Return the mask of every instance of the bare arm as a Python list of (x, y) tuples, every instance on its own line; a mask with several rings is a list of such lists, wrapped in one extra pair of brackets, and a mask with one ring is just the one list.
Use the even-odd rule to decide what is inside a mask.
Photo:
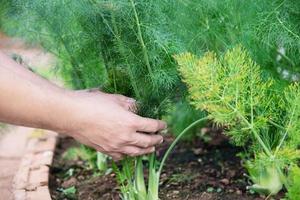
[(61, 88), (42, 78), (16, 63), (4, 54), (0, 52), (0, 121), (7, 123), (51, 130), (69, 135), (83, 143), (112, 156), (116, 159), (120, 159), (125, 154), (134, 156), (149, 153), (154, 151), (154, 146), (163, 141), (160, 135), (149, 135), (140, 132), (156, 132), (166, 127), (165, 123), (156, 120), (139, 117), (126, 109), (126, 102), (131, 99), (119, 95), (114, 96), (98, 92), (80, 92), (72, 91)]
[(65, 90), (60, 88), (53, 84), (36, 75), (29, 70), (21, 66), (2, 53), (0, 51), (0, 121), (13, 124), (41, 128), (49, 129), (57, 131), (63, 131), (64, 128), (61, 122), (53, 117), (49, 111), (55, 107), (55, 111), (59, 114), (58, 112), (67, 111), (67, 107), (61, 108), (57, 103), (60, 98), (63, 101), (69, 101), (64, 94)]

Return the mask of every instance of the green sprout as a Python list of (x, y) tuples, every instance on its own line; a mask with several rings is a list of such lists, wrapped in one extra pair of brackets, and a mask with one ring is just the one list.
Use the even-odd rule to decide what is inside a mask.
[(76, 199), (75, 195), (77, 191), (75, 186), (71, 186), (71, 187), (64, 189), (65, 188), (60, 188), (59, 191), (61, 191), (64, 195), (65, 196), (68, 198), (72, 199)]
[(149, 163), (149, 168), (148, 166), (149, 173), (147, 189), (145, 182), (143, 166), (143, 161), (142, 156), (136, 159), (132, 158), (128, 158), (122, 161), (122, 171), (118, 168), (116, 164), (114, 164), (114, 170), (117, 174), (118, 180), (121, 186), (122, 200), (159, 200), (159, 184), (160, 176), (162, 172), (164, 166), (169, 156), (176, 145), (190, 130), (200, 125), (204, 122), (208, 120), (207, 116), (197, 120), (184, 129), (175, 139), (171, 144), (164, 155), (160, 163), (158, 168), (157, 165), (157, 160), (154, 154), (148, 155)]

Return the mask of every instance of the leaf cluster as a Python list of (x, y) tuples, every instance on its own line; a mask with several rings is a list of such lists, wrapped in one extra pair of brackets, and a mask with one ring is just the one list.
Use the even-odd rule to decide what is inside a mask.
[[(220, 59), (212, 52), (207, 53), (200, 59), (189, 53), (176, 56), (176, 58), (180, 67), (179, 70), (183, 77), (183, 81), (188, 85), (192, 103), (198, 109), (208, 111), (212, 119), (217, 123), (228, 127), (229, 133), (238, 144), (245, 144), (249, 138), (246, 133), (249, 132), (248, 126), (251, 124), (253, 129), (260, 129), (266, 126), (267, 120), (274, 114), (269, 107), (271, 107), (272, 97), (268, 94), (273, 80), (262, 80), (259, 67), (250, 59), (248, 55), (240, 46), (232, 50), (228, 52)], [(240, 131), (245, 132), (243, 137)]]
[[(173, 94), (171, 92), (178, 86), (179, 80), (176, 70), (176, 66), (171, 56), (175, 52), (172, 42), (172, 37), (164, 29), (161, 21), (167, 21), (166, 17), (160, 9), (162, 4), (158, 1), (101, 0), (78, 1), (64, 0), (45, 1), (13, 0), (8, 21), (6, 25), (6, 31), (24, 37), (29, 41), (33, 41), (40, 44), (58, 57), (60, 62), (58, 69), (63, 75), (68, 85), (77, 89), (84, 88), (99, 87), (109, 92), (115, 92), (136, 97), (141, 103), (141, 114), (154, 117), (160, 117)], [(14, 26), (18, 23), (22, 26)]]
[(296, 0), (289, 1), (285, 0), (279, 1), (268, 0), (264, 1), (257, 0), (240, 3), (240, 0), (217, 0), (207, 1), (201, 0), (191, 1), (153, 0), (149, 1), (111, 0), (48, 1), (10, 0), (12, 2), (8, 13), (4, 18), (4, 28), (9, 33), (27, 38), (28, 40), (42, 44), (45, 48), (58, 56), (61, 62), (58, 66), (68, 84), (76, 88), (101, 87), (110, 92), (117, 92), (137, 97), (145, 106), (143, 113), (149, 116), (159, 116), (164, 107), (158, 106), (166, 97), (165, 93), (175, 92), (178, 82), (178, 78), (172, 55), (187, 51), (200, 54), (209, 50), (221, 53), (237, 44), (242, 44), (259, 64), (269, 69), (279, 70), (287, 68), (293, 71), (298, 71), (300, 53), (299, 48), (299, 11), (300, 3)]
[[(255, 155), (255, 157), (248, 166), (253, 181), (256, 182), (270, 193), (275, 194), (281, 189), (280, 184), (285, 183), (283, 176), (282, 170), (288, 166), (296, 163), (300, 156), (298, 149), (300, 136), (299, 107), (299, 84), (295, 83), (282, 88), (276, 80), (269, 76), (265, 76), (262, 70), (250, 57), (248, 53), (240, 45), (228, 51), (222, 56), (218, 57), (215, 53), (209, 52), (200, 58), (190, 53), (185, 53), (175, 57), (179, 65), (179, 70), (183, 78), (183, 81), (187, 84), (192, 104), (198, 109), (207, 111), (209, 116), (213, 121), (226, 127), (227, 133), (237, 145), (241, 145), (246, 146), (251, 155)], [(266, 182), (266, 178), (260, 179), (262, 173), (267, 177), (275, 177), (274, 173), (269, 172), (276, 170), (279, 178), (277, 181), (273, 179)], [(274, 185), (269, 185), (269, 189), (266, 185), (274, 182), (278, 183), (274, 190)]]
[[(13, 25), (7, 24), (7, 32), (16, 32), (16, 34), (26, 38), (29, 41), (40, 44), (47, 50), (56, 55), (60, 62), (59, 69), (67, 84), (77, 89), (91, 87), (97, 87), (103, 85), (106, 81), (106, 71), (101, 56), (101, 48), (99, 48), (101, 41), (101, 30), (100, 26), (95, 24), (96, 16), (95, 9), (89, 4), (84, 3), (84, 1), (20, 1), (16, 0), (12, 2), (11, 13)], [(89, 24), (85, 22), (90, 21)]]
[[(236, 44), (242, 44), (256, 61), (267, 69), (281, 70), (286, 67), (296, 72), (299, 65), (299, 24), (297, 20), (300, 16), (298, 11), (300, 6), (297, 0), (289, 1), (264, 1), (256, 0), (242, 3), (238, 0), (220, 0), (206, 1), (202, 0), (190, 1), (155, 0), (147, 1), (111, 0), (48, 1), (6, 0), (11, 3), (5, 9), (9, 11), (3, 17), (5, 31), (11, 34), (20, 36), (32, 42), (40, 44), (59, 58), (57, 69), (62, 74), (67, 85), (77, 89), (97, 87), (109, 92), (120, 93), (137, 98), (141, 103), (141, 114), (146, 116), (159, 117), (165, 113), (170, 105), (170, 99), (175, 95), (180, 96), (185, 87), (178, 90), (180, 84), (172, 55), (187, 51), (199, 54), (211, 50), (221, 54)], [(185, 115), (193, 115), (192, 110)], [(293, 72), (289, 75), (294, 77)], [(280, 49), (284, 50), (283, 54)]]
[(289, 1), (285, 0), (269, 0), (263, 1), (257, 0), (244, 2), (242, 3), (238, 0), (211, 0), (213, 1), (197, 0), (195, 1), (189, 0), (187, 1), (173, 1), (172, 3), (165, 1), (170, 8), (168, 12), (172, 19), (170, 29), (176, 34), (178, 42), (182, 51), (187, 51), (192, 52), (197, 55), (202, 54), (207, 51), (212, 51), (221, 54), (235, 46), (241, 44), (247, 49), (256, 62), (267, 69), (276, 73), (278, 68), (287, 69), (291, 70), (292, 72), (299, 71), (299, 42), (300, 30), (299, 26), (300, 12), (300, 2), (296, 0)]
[(289, 200), (295, 200), (300, 199), (300, 189), (299, 191), (300, 185), (300, 168), (296, 166), (292, 166), (291, 171), (289, 176), (290, 184), (290, 188), (289, 186), (287, 196)]
[(228, 52), (220, 58), (214, 53), (207, 53), (202, 60), (191, 54), (186, 54), (176, 57), (181, 64), (189, 67), (182, 67), (182, 72), (189, 87), (193, 103), (199, 109), (207, 110), (214, 121), (226, 126), (228, 134), (232, 137), (236, 144), (249, 146), (249, 152), (264, 152), (268, 157), (275, 156), (276, 160), (290, 160), (293, 155), (282, 153), (284, 148), (289, 152), (299, 144), (297, 133), (299, 127), (296, 123), (299, 115), (294, 107), (298, 86), (294, 85), (288, 89), (280, 82), (272, 78), (250, 59), (250, 55), (260, 64), (270, 69), (287, 68), (297, 72), (299, 64), (299, 9), (300, 5), (297, 0), (267, 1), (255, 0), (242, 3), (238, 0), (187, 0), (183, 1), (163, 0), (140, 1), (134, 0), (25, 0), (11, 0), (10, 9), (6, 12), (3, 26), (6, 32), (23, 37), (32, 42), (40, 44), (59, 58), (58, 70), (63, 76), (67, 84), (76, 89), (97, 87), (109, 92), (120, 93), (137, 98), (141, 103), (141, 115), (159, 118), (167, 111), (173, 97), (180, 97), (184, 92), (177, 90), (181, 86), (172, 55), (187, 51), (198, 55), (211, 49), (221, 55), (236, 44), (242, 44), (250, 53), (246, 53), (241, 47)]

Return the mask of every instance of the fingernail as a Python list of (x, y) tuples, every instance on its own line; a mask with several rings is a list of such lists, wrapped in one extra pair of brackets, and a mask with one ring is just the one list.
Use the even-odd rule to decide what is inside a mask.
[(163, 138), (159, 143), (160, 144), (162, 144), (164, 142)]
[(127, 98), (126, 102), (127, 101), (129, 103), (135, 103), (136, 101), (136, 100), (131, 98)]

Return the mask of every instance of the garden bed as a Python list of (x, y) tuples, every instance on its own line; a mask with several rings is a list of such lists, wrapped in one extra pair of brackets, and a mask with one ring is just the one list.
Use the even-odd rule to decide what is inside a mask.
[[(257, 200), (266, 199), (266, 196), (259, 196), (246, 190), (246, 186), (251, 184), (245, 175), (245, 171), (240, 159), (236, 156), (240, 150), (230, 144), (223, 134), (215, 134), (211, 141), (206, 143), (199, 139), (193, 142), (182, 142), (177, 147), (165, 167), (161, 177), (160, 196), (161, 200), (166, 200), (170, 199), (177, 200), (232, 200), (236, 199), (241, 200)], [(69, 147), (73, 147), (78, 145), (72, 138), (62, 138), (58, 144), (51, 172), (50, 185), (52, 195), (52, 199), (61, 200), (59, 199), (106, 200), (116, 200), (120, 199), (114, 173), (110, 173), (106, 175), (97, 175), (94, 170), (87, 169), (84, 165), (84, 161), (78, 160), (71, 161), (66, 162), (62, 157)], [(172, 137), (167, 137), (163, 145), (159, 147), (158, 154), (161, 156), (172, 140)], [(269, 198), (278, 200), (284, 196), (280, 194), (275, 197)], [(72, 173), (70, 175), (70, 169), (72, 169)]]

